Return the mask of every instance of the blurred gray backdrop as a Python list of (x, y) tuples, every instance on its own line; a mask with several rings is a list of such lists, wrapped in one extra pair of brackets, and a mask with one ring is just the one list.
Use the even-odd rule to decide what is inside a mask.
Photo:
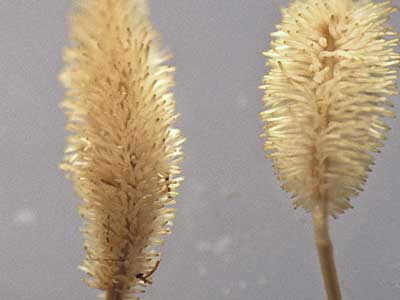
[[(222, 299), (283, 300), (323, 300), (322, 284), (309, 218), (302, 210), (294, 211), (288, 196), (280, 188), (269, 162), (263, 158), (259, 113), (262, 109), (262, 92), (257, 89), (266, 70), (261, 52), (268, 47), (269, 34), (280, 19), (280, 7), (286, 6), (289, 1), (247, 0), (150, 0), (152, 19), (166, 46), (174, 52), (173, 63), (177, 66), (176, 81), (177, 110), (182, 114), (179, 124), (187, 138), (184, 148), (186, 156), (183, 166), (185, 180), (178, 199), (176, 220), (173, 232), (163, 249), (162, 263), (148, 292), (143, 296), (145, 300), (218, 300)], [(57, 75), (62, 67), (61, 50), (68, 42), (67, 16), (71, 6), (71, 0), (0, 0), (0, 138), (0, 300), (96, 300), (97, 291), (88, 288), (80, 281), (84, 274), (76, 268), (83, 257), (82, 240), (79, 230), (81, 222), (76, 210), (78, 201), (71, 184), (56, 167), (62, 158), (65, 142), (64, 113), (57, 107), (65, 92), (57, 81)], [(398, 119), (390, 122), (393, 128), (389, 135), (389, 140), (379, 156), (364, 193), (353, 201), (355, 208), (331, 223), (344, 299), (383, 300), (400, 300), (400, 243), (399, 239), (400, 215), (400, 125)], [(399, 29), (400, 14), (395, 14), (391, 21)]]

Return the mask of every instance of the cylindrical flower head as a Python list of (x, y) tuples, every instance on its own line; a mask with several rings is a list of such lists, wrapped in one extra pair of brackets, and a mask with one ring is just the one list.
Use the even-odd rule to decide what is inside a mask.
[(149, 22), (144, 0), (82, 0), (77, 2), (72, 18), (71, 47), (65, 50), (64, 57), (67, 66), (60, 77), (67, 89), (66, 98), (63, 103), (68, 119), (67, 129), (71, 131), (62, 168), (66, 170), (83, 202), (79, 211), (84, 220), (84, 231), (86, 256), (80, 268), (90, 276), (86, 281), (90, 286), (107, 292), (110, 299), (137, 299), (138, 287), (150, 282), (150, 277), (160, 260), (157, 248), (162, 244), (161, 236), (169, 233), (174, 215), (172, 206), (180, 180), (176, 176), (181, 172), (177, 165), (182, 157), (180, 146), (183, 140), (179, 130), (172, 127), (177, 117), (174, 112), (175, 102), (169, 88), (173, 85), (172, 73), (175, 69), (163, 63), (169, 58), (160, 52), (156, 43), (156, 35)]
[(384, 117), (392, 117), (391, 103), (387, 97), (396, 93), (397, 72), (392, 68), (399, 64), (399, 56), (395, 51), (398, 41), (397, 36), (386, 23), (389, 15), (394, 11), (390, 1), (375, 4), (368, 1), (336, 0), (297, 0), (284, 10), (282, 24), (277, 26), (278, 31), (272, 34), (271, 50), (265, 53), (271, 70), (264, 78), (264, 102), (266, 109), (260, 116), (264, 123), (265, 149), (272, 160), (278, 177), (281, 181), (284, 189), (292, 194), (296, 205), (310, 211), (317, 201), (328, 201), (328, 212), (334, 216), (351, 207), (349, 200), (358, 194), (366, 180), (374, 159), (373, 155), (383, 144), (385, 133), (389, 128), (384, 121)]

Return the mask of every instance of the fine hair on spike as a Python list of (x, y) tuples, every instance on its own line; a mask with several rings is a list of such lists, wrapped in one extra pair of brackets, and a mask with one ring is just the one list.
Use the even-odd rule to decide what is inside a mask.
[(391, 1), (313, 0), (294, 0), (283, 12), (282, 21), (272, 35), (270, 50), (265, 53), (270, 71), (264, 78), (262, 87), (265, 91), (264, 101), (265, 109), (260, 116), (264, 124), (265, 151), (271, 159), (283, 189), (292, 195), (295, 207), (301, 207), (312, 213), (316, 239), (328, 300), (341, 299), (328, 229), (328, 215), (335, 217), (352, 207), (349, 201), (361, 192), (374, 160), (374, 155), (383, 145), (389, 127), (385, 121), (385, 117), (394, 117), (390, 96), (396, 94), (397, 71), (394, 67), (398, 66), (400, 58), (395, 48), (398, 44), (398, 36), (387, 23), (388, 17), (395, 10), (391, 5)]
[(68, 121), (66, 128), (72, 134), (68, 137), (62, 169), (66, 171), (82, 201), (79, 211), (84, 221), (82, 232), (85, 238), (84, 245), (86, 256), (80, 267), (88, 276), (85, 280), (89, 286), (104, 291), (102, 297), (108, 300), (137, 300), (145, 285), (152, 283), (152, 276), (160, 264), (159, 246), (163, 243), (162, 236), (170, 233), (174, 212), (176, 190), (181, 181), (179, 164), (182, 159), (181, 145), (184, 139), (178, 129), (173, 127), (176, 120), (174, 96), (170, 90), (174, 84), (173, 77), (174, 68), (165, 63), (169, 56), (159, 50), (157, 35), (149, 23), (146, 0), (77, 0), (71, 19), (71, 46), (64, 51), (65, 68), (59, 77), (67, 89), (63, 105)]

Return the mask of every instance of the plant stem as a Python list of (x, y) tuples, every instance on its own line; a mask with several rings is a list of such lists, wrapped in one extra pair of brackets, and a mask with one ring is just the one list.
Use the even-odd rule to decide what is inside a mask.
[(318, 252), (320, 262), (321, 270), (323, 276), (327, 300), (342, 300), (341, 295), (337, 273), (335, 263), (334, 261), (333, 248), (330, 238), (329, 233), (327, 205), (326, 201), (320, 201), (320, 203), (317, 203), (312, 212), (313, 225), (316, 244)]
[[(115, 283), (114, 283), (110, 289), (106, 291), (105, 300), (124, 300), (123, 290), (124, 286), (124, 283), (120, 280), (119, 280)], [(120, 264), (119, 269), (116, 275), (119, 276), (126, 276), (127, 272), (127, 270), (125, 264), (125, 260), (127, 259), (128, 255), (129, 247), (129, 243), (127, 243), (124, 247), (122, 251), (122, 258)], [(127, 223), (129, 227), (129, 222), (127, 222)]]
[(122, 300), (121, 297), (121, 293), (117, 292), (114, 288), (111, 289), (106, 291), (106, 293), (105, 300)]

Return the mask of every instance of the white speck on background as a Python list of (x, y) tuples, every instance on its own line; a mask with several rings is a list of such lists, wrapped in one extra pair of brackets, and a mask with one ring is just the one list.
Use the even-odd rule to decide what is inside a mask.
[(14, 223), (18, 225), (28, 225), (34, 223), (36, 220), (36, 213), (33, 211), (28, 209), (24, 209), (22, 210), (18, 210), (15, 214), (13, 218)]
[(267, 278), (264, 276), (262, 276), (258, 279), (257, 284), (263, 286), (267, 285)]
[(393, 286), (396, 288), (400, 289), (400, 282), (393, 282)]
[(219, 241), (217, 241), (214, 247), (213, 251), (216, 256), (221, 255), (228, 250), (232, 243), (232, 241), (231, 237), (227, 236), (223, 236)]
[(196, 245), (196, 247), (197, 251), (201, 252), (205, 252), (210, 251), (212, 247), (210, 242), (206, 241), (199, 241)]
[(248, 105), (248, 101), (249, 103), (247, 96), (242, 93), (240, 93), (237, 98), (236, 102), (238, 107), (240, 108), (244, 108)]
[(247, 289), (247, 283), (245, 281), (241, 280), (240, 282), (239, 280), (239, 288), (240, 290), (244, 290)]
[(222, 294), (226, 297), (228, 297), (229, 296), (231, 292), (231, 288), (225, 287), (223, 288), (222, 289)]
[(191, 185), (192, 191), (194, 196), (200, 196), (204, 193), (206, 189), (206, 185), (203, 183), (199, 181), (194, 181), (193, 179), (192, 183), (192, 187)]
[(204, 267), (206, 266), (200, 265), (198, 267), (198, 273), (200, 277), (202, 277), (206, 276), (207, 272), (207, 269)]
[(397, 270), (400, 270), (400, 263), (396, 263), (392, 264), (389, 263), (388, 265), (389, 265), (393, 268)]
[(234, 260), (234, 255), (232, 253), (229, 253), (222, 255), (222, 257), (221, 257), (223, 262), (227, 264), (231, 264)]
[(226, 187), (222, 187), (220, 190), (220, 193), (225, 199), (229, 199), (236, 198), (240, 197), (240, 193)]

